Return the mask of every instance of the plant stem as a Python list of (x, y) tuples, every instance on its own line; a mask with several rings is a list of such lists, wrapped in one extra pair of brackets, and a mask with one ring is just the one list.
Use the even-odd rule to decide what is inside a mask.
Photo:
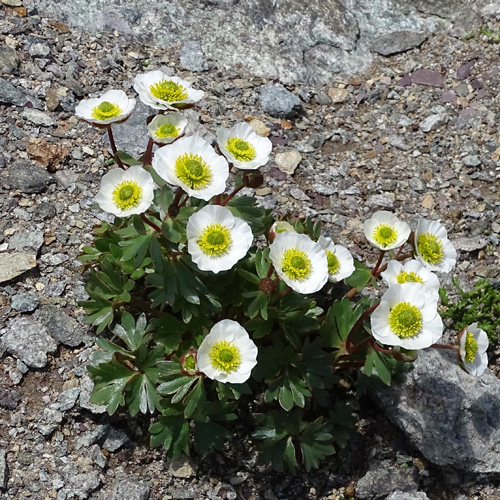
[(445, 344), (433, 344), (433, 345), (429, 347), (435, 348), (442, 349), (459, 350), (461, 348), (457, 345)]
[(245, 187), (243, 184), (242, 186), (241, 186), (237, 188), (224, 199), (220, 204), (221, 206), (225, 206), (235, 195)]
[(144, 156), (143, 162), (143, 166), (150, 165), (151, 165), (152, 159), (152, 153), (154, 142), (152, 138), (150, 138), (148, 142), (147, 148), (145, 153)]
[(175, 217), (178, 215), (179, 211), (179, 203), (181, 198), (184, 193), (183, 189), (180, 187), (178, 187), (175, 194), (174, 198), (171, 204), (168, 209), (168, 213), (167, 215), (171, 217)]
[(378, 271), (381, 264), (386, 251), (382, 250), (381, 249), (379, 257), (375, 266), (372, 270), (371, 272), (372, 276), (377, 277), (378, 275)]
[(115, 161), (120, 168), (125, 169), (125, 167), (118, 155), (117, 152), (117, 148), (114, 140), (114, 136), (113, 136), (111, 124), (110, 123), (107, 127), (108, 137), (113, 154), (113, 157)]
[(353, 347), (352, 342), (352, 337), (355, 335), (362, 325), (365, 319), (379, 306), (380, 302), (379, 301), (363, 312), (363, 313), (353, 326), (347, 337), (346, 342), (346, 351), (350, 354)]
[(140, 214), (142, 220), (156, 231), (161, 234), (162, 234), (161, 228), (156, 224), (147, 218), (147, 216), (143, 213)]

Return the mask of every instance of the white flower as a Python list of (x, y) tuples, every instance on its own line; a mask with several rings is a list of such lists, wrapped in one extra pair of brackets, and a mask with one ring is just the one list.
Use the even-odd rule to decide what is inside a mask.
[(320, 236), (318, 243), (326, 253), (328, 266), (329, 281), (334, 282), (340, 281), (350, 276), (355, 270), (353, 257), (347, 249), (341, 245), (335, 245), (331, 239), (326, 237)]
[(101, 125), (104, 125), (125, 120), (132, 112), (136, 103), (135, 99), (129, 99), (123, 90), (111, 90), (104, 93), (100, 98), (92, 98), (81, 101), (75, 108), (75, 116), (89, 122)]
[(244, 383), (250, 376), (251, 371), (257, 362), (257, 347), (250, 338), (246, 330), (237, 322), (226, 319), (215, 324), (208, 335), (204, 338), (198, 350), (197, 359), (198, 369), (211, 379), (226, 383)]
[(442, 273), (448, 273), (454, 266), (456, 262), (457, 254), (456, 250), (447, 237), (447, 231), (439, 222), (419, 219), (415, 233), (415, 244), (416, 258), (432, 271), (436, 271)]
[(475, 376), (480, 376), (484, 371), (488, 364), (488, 358), (486, 353), (489, 343), (487, 335), (482, 329), (478, 328), (477, 323), (475, 323), (465, 328), (460, 338), (460, 356), (464, 365), (465, 370), (469, 373)]
[(126, 170), (118, 169), (113, 169), (103, 176), (100, 189), (95, 199), (101, 208), (105, 211), (119, 217), (127, 217), (134, 214), (140, 214), (146, 211), (150, 206), (153, 200), (155, 184), (150, 174), (140, 166), (133, 166)]
[(171, 184), (181, 187), (190, 196), (208, 201), (213, 196), (220, 194), (224, 191), (229, 172), (228, 164), (224, 157), (218, 155), (209, 143), (199, 136), (182, 137), (172, 144), (157, 151), (152, 163), (153, 167), (159, 176)]
[(401, 221), (389, 211), (378, 211), (372, 215), (372, 217), (364, 222), (363, 227), (364, 234), (370, 243), (377, 248), (385, 251), (397, 248), (404, 244), (407, 240), (411, 232), (410, 227), (405, 222)]
[(134, 80), (134, 88), (137, 92), (141, 101), (145, 104), (155, 109), (170, 110), (185, 105), (194, 103), (202, 99), (204, 95), (204, 91), (192, 89), (190, 83), (176, 76), (169, 76), (161, 71), (157, 70), (137, 75)]
[(267, 138), (257, 135), (251, 126), (243, 122), (237, 124), (230, 129), (221, 128), (217, 129), (216, 135), (218, 144), (222, 153), (227, 159), (231, 163), (237, 168), (247, 170), (253, 170), (267, 163), (272, 149), (272, 142)]
[(285, 231), (277, 235), (270, 247), (270, 256), (276, 272), (281, 279), (296, 292), (306, 294), (316, 292), (322, 288), (328, 279), (328, 266), (326, 254), (320, 245), (309, 238), (309, 236), (289, 231)]
[(154, 117), (152, 121), (148, 125), (148, 132), (150, 136), (156, 143), (169, 144), (183, 134), (187, 124), (186, 118), (180, 112), (173, 112), (164, 115), (160, 114)]
[(379, 305), (371, 315), (371, 322), (372, 334), (376, 340), (386, 345), (399, 346), (410, 350), (427, 348), (433, 344), (441, 337), (443, 330), (443, 324), (441, 318), (437, 312), (437, 298), (433, 292), (424, 285), (419, 283), (406, 283), (391, 286), (384, 294)]
[(382, 272), (381, 276), (388, 287), (397, 284), (401, 284), (411, 282), (415, 282), (423, 284), (432, 290), (437, 294), (440, 286), (439, 280), (436, 275), (431, 272), (420, 262), (416, 260), (407, 261), (404, 265), (395, 260), (391, 260), (388, 264), (386, 271)]
[(189, 219), (186, 230), (188, 242), (188, 251), (193, 260), (201, 270), (217, 273), (229, 269), (238, 261), (245, 256), (253, 241), (253, 236), (250, 226), (242, 220), (233, 216), (230, 210), (224, 207), (215, 205), (208, 205), (192, 215)]

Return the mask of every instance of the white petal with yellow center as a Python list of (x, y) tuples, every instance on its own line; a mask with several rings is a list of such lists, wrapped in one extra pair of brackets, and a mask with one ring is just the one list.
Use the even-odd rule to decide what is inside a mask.
[(386, 211), (380, 211), (373, 214), (371, 218), (364, 222), (363, 229), (365, 236), (372, 245), (380, 249), (385, 251), (397, 248), (404, 244), (407, 240), (411, 232), (410, 228), (407, 223), (400, 220), (390, 212)]
[(350, 276), (355, 271), (354, 260), (348, 249), (341, 245), (335, 245), (331, 238), (320, 236), (317, 243), (322, 247), (326, 254), (327, 258), (329, 276), (328, 279), (332, 282), (338, 282)]
[(390, 260), (385, 271), (380, 274), (387, 286), (391, 286), (397, 284), (401, 284), (411, 282), (415, 282), (423, 284), (432, 290), (437, 295), (440, 285), (438, 277), (428, 269), (420, 262), (416, 260), (409, 260), (403, 264), (395, 260)]
[(488, 363), (487, 351), (489, 344), (488, 338), (486, 332), (478, 327), (478, 323), (474, 323), (466, 328), (460, 338), (460, 356), (466, 371), (472, 375), (479, 376), (484, 372), (487, 367)]
[(120, 122), (128, 118), (135, 106), (136, 100), (128, 98), (124, 91), (120, 90), (110, 90), (98, 98), (92, 98), (81, 101), (75, 108), (75, 116), (89, 122), (101, 125), (107, 125), (116, 122)]
[(169, 144), (171, 143), (184, 134), (185, 129), (187, 125), (187, 120), (180, 112), (173, 112), (166, 114), (160, 114), (154, 117), (152, 121), (148, 125), (148, 131), (149, 135), (156, 143), (163, 144)]

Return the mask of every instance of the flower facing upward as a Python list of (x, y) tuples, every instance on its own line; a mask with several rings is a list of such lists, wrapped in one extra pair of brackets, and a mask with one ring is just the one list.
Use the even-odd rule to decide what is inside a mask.
[(326, 237), (320, 236), (318, 243), (326, 253), (328, 266), (329, 281), (333, 282), (337, 282), (350, 276), (355, 270), (353, 257), (347, 249), (341, 245), (335, 245), (331, 239)]
[(246, 330), (237, 322), (226, 319), (215, 324), (208, 335), (204, 338), (198, 350), (197, 359), (199, 371), (205, 374), (208, 378), (225, 383), (244, 383), (250, 376), (251, 371), (257, 362), (257, 347), (250, 338)]
[(405, 222), (401, 221), (391, 213), (387, 211), (380, 211), (373, 214), (371, 218), (364, 222), (363, 227), (364, 234), (370, 243), (377, 248), (384, 251), (398, 248), (406, 242), (411, 232), (410, 227)]
[(115, 122), (119, 122), (125, 120), (132, 112), (135, 106), (136, 100), (128, 98), (124, 91), (120, 90), (111, 90), (104, 93), (100, 98), (92, 98), (81, 101), (75, 108), (75, 116), (89, 122), (101, 125), (106, 125)]
[(272, 149), (272, 143), (268, 138), (262, 137), (256, 134), (251, 126), (244, 122), (237, 124), (230, 129), (220, 128), (217, 131), (217, 142), (223, 155), (227, 158), (228, 162), (232, 163), (236, 168), (247, 170), (253, 170), (267, 163)]
[(384, 281), (389, 287), (396, 284), (415, 282), (423, 284), (433, 290), (437, 295), (440, 285), (439, 280), (436, 275), (431, 272), (420, 262), (416, 260), (411, 260), (405, 263), (404, 265), (395, 260), (391, 260), (388, 264), (386, 271), (382, 272), (381, 276)]
[(437, 297), (431, 290), (421, 283), (406, 283), (391, 286), (383, 295), (379, 305), (371, 315), (371, 322), (372, 334), (375, 339), (383, 344), (402, 347), (409, 350), (427, 348), (433, 344), (441, 337), (443, 330), (443, 324), (441, 318), (437, 312)]
[(475, 376), (480, 376), (484, 371), (488, 364), (488, 360), (486, 352), (489, 344), (487, 334), (475, 323), (464, 329), (464, 330), (460, 338), (460, 356), (466, 371)]
[(296, 292), (306, 294), (315, 292), (321, 289), (328, 279), (328, 264), (325, 252), (319, 244), (313, 241), (306, 235), (289, 231), (285, 231), (277, 235), (270, 247), (270, 257), (276, 272), (281, 279)]
[(137, 75), (134, 80), (134, 88), (137, 92), (141, 101), (145, 104), (155, 109), (169, 110), (189, 104), (195, 103), (203, 98), (204, 92), (200, 90), (196, 90), (192, 88), (190, 83), (176, 76), (169, 76), (158, 70)]
[(432, 271), (447, 273), (453, 268), (456, 262), (457, 254), (456, 250), (447, 237), (447, 231), (438, 221), (430, 221), (423, 219), (419, 219), (415, 233), (415, 246), (416, 258)]
[(119, 217), (127, 217), (134, 214), (140, 214), (146, 211), (150, 206), (153, 200), (154, 194), (154, 182), (150, 174), (140, 166), (133, 166), (127, 170), (117, 169), (113, 169), (103, 176), (100, 189), (96, 197), (96, 201), (103, 210)]
[(229, 269), (238, 261), (245, 256), (253, 241), (253, 236), (250, 226), (242, 220), (233, 216), (229, 209), (216, 205), (208, 205), (192, 215), (189, 219), (186, 230), (188, 242), (188, 251), (193, 260), (201, 270), (217, 273)]
[(199, 136), (181, 137), (174, 143), (157, 151), (152, 162), (153, 167), (159, 176), (171, 184), (181, 187), (190, 196), (208, 201), (213, 196), (220, 194), (224, 191), (229, 172), (228, 164), (224, 157), (218, 155), (208, 142)]
[(173, 112), (165, 115), (156, 115), (148, 125), (148, 132), (150, 136), (156, 143), (165, 144), (169, 144), (171, 143), (184, 133), (187, 123), (187, 121), (180, 112)]

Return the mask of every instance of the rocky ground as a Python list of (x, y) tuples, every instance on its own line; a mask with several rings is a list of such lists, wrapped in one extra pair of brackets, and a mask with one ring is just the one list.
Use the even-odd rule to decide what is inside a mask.
[[(206, 61), (194, 43), (191, 48), (163, 50), (128, 43), (116, 34), (92, 36), (24, 8), (18, 0), (4, 0), (0, 16), (0, 185), (0, 341), (0, 498), (13, 499), (222, 499), (333, 499), (351, 497), (371, 499), (393, 494), (390, 498), (500, 498), (500, 388), (491, 372), (486, 381), (474, 382), (450, 368), (450, 383), (463, 376), (466, 384), (464, 399), (486, 390), (480, 417), (488, 421), (489, 432), (478, 437), (486, 447), (471, 445), (455, 464), (449, 452), (426, 454), (426, 443), (416, 435), (408, 437), (391, 422), (406, 427), (396, 410), (388, 418), (368, 399), (360, 401), (359, 435), (350, 447), (350, 457), (339, 455), (316, 471), (291, 477), (257, 467), (253, 441), (238, 439), (243, 429), (235, 428), (235, 439), (223, 454), (175, 463), (165, 462), (163, 452), (148, 447), (147, 421), (120, 414), (111, 417), (88, 400), (92, 385), (86, 371), (96, 334), (83, 323), (84, 312), (77, 302), (86, 298), (77, 260), (81, 247), (92, 243), (92, 228), (104, 215), (90, 208), (103, 174), (109, 167), (109, 148), (98, 130), (74, 118), (74, 107), (81, 98), (112, 88), (123, 88), (131, 97), (133, 76), (148, 69), (160, 69), (190, 80), (207, 94), (197, 107), (187, 113), (191, 132), (213, 139), (215, 129), (245, 119), (275, 144), (271, 160), (263, 169), (266, 184), (255, 191), (260, 203), (277, 211), (318, 217), (337, 242), (347, 245), (358, 259), (374, 259), (362, 236), (361, 223), (377, 209), (391, 210), (413, 225), (419, 216), (442, 220), (460, 254), (455, 272), (466, 289), (481, 277), (499, 280), (500, 194), (498, 190), (500, 146), (498, 133), (500, 76), (499, 46), (474, 31), (463, 39), (444, 34), (430, 36), (412, 51), (387, 57), (378, 55), (368, 72), (349, 79), (335, 78), (325, 87), (292, 86), (285, 88), (247, 74), (243, 60), (239, 71), (220, 70), (213, 61)], [(146, 145), (144, 121), (150, 111), (139, 103), (130, 121), (115, 128), (118, 148), (137, 155)], [(491, 368), (496, 369), (499, 351), (491, 350)], [(475, 428), (465, 428), (468, 438)]]

